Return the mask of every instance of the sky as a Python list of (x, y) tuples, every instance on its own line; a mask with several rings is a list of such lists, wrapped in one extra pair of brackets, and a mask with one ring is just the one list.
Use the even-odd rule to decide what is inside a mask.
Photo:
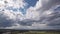
[(60, 29), (60, 0), (0, 0), (0, 29), (35, 29), (42, 30), (46, 29), (44, 30), (48, 29), (52, 29), (57, 30), (55, 29)]

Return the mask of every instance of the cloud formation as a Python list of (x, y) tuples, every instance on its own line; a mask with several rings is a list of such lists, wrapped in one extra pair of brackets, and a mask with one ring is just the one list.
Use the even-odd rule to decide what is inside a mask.
[[(29, 3), (27, 3), (23, 0), (17, 0), (13, 2), (13, 0), (9, 0), (3, 1), (5, 0), (1, 1), (0, 2), (3, 2), (1, 3), (0, 4), (0, 28), (13, 29), (23, 29), (21, 28), (26, 29), (59, 29), (60, 27), (59, 28), (60, 24), (60, 20), (59, 22), (60, 18), (60, 11), (59, 13), (60, 10), (57, 11), (56, 9), (58, 9), (58, 7), (60, 7), (60, 6), (59, 6), (58, 6), (60, 2), (60, 0), (41, 0), (37, 1), (36, 5), (34, 7), (30, 6), (27, 10), (26, 8), (26, 14), (24, 15), (21, 13), (24, 12), (19, 9), (21, 8), (25, 9), (28, 4)], [(4, 2), (5, 2), (5, 3), (4, 4)], [(17, 2), (18, 2), (18, 3), (17, 4)], [(5, 4), (6, 3), (8, 4)], [(13, 8), (13, 9), (12, 10), (12, 8)]]

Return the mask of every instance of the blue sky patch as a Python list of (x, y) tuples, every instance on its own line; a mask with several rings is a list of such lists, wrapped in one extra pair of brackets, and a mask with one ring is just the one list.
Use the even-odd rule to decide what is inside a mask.
[(60, 6), (56, 8), (55, 11), (60, 11)]
[(25, 0), (26, 3), (28, 3), (28, 9), (30, 6), (34, 6), (33, 7), (37, 4), (35, 3), (39, 0)]
[(19, 12), (20, 10), (24, 16), (26, 13), (26, 9), (22, 8), (19, 8)]

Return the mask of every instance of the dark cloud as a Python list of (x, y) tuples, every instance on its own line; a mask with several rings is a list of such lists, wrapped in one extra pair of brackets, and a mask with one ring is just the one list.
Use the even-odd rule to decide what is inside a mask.
[(42, 7), (39, 9), (37, 10), (41, 11), (42, 10), (43, 11), (48, 10), (52, 7), (56, 5), (59, 5), (60, 4), (60, 0), (42, 0)]
[(60, 25), (60, 14), (59, 13), (55, 13), (55, 14), (47, 19), (48, 22), (49, 20), (49, 24), (47, 25), (51, 25), (52, 27), (52, 25), (57, 26), (55, 25)]
[(0, 27), (8, 27), (12, 26), (13, 22), (13, 20), (8, 20), (7, 18), (9, 17), (5, 16), (2, 12), (2, 15), (0, 12)]
[(40, 19), (41, 23), (46, 23), (48, 27), (49, 25), (50, 27), (48, 28), (52, 27), (50, 28), (60, 28), (60, 27), (57, 26), (60, 26), (60, 11), (55, 11), (53, 8), (53, 13), (49, 15), (52, 15), (50, 16), (41, 16), (41, 21)]
[[(60, 27), (57, 26), (60, 26), (60, 9), (59, 11), (60, 8), (59, 7), (55, 9), (54, 7), (53, 9), (51, 8), (55, 6), (56, 8), (56, 5), (60, 5), (60, 0), (51, 0), (45, 1), (47, 0), (42, 0), (42, 6), (39, 10), (38, 8), (38, 11), (42, 12), (41, 15), (46, 11), (52, 9), (53, 11), (53, 13), (49, 15), (52, 15), (50, 16), (45, 16), (45, 15), (40, 17), (40, 22), (38, 23), (43, 23), (47, 24), (47, 28), (53, 28), (54, 30), (54, 28), (59, 29)], [(50, 26), (51, 27), (49, 27), (49, 26)]]
[(22, 25), (27, 26), (31, 26), (33, 21), (28, 19), (22, 21), (18, 21), (19, 24)]
[(41, 22), (39, 20), (37, 21), (38, 20), (27, 19), (26, 20), (20, 21), (17, 22), (21, 25), (28, 26), (32, 26), (32, 25), (35, 21), (36, 23)]

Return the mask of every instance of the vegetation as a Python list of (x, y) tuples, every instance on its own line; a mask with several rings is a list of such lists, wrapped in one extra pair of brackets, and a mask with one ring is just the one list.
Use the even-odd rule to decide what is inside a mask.
[(58, 31), (54, 30), (0, 30), (0, 34), (2, 33), (7, 34), (60, 34), (60, 29), (59, 31), (57, 30)]
[(51, 31), (53, 32), (49, 31), (31, 31), (23, 32), (15, 31), (17, 32), (12, 32), (12, 34), (19, 34), (17, 33), (24, 34), (60, 34), (60, 32), (56, 31), (57, 32)]

